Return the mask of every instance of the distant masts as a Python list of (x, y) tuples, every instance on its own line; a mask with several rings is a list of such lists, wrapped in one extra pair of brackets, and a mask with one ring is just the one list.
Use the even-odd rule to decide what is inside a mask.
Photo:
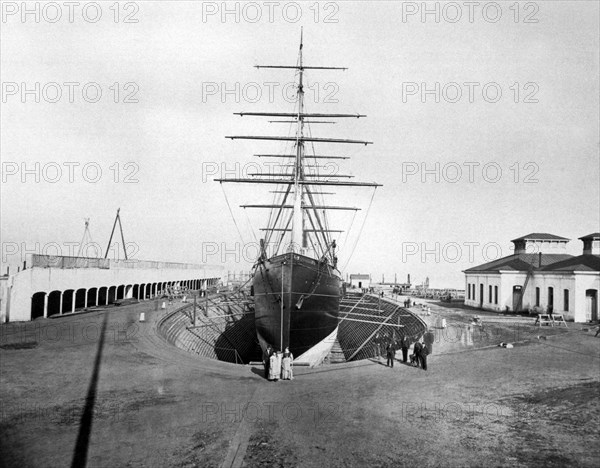
[(89, 244), (87, 243), (92, 243), (91, 232), (90, 234), (89, 228), (89, 224), (90, 218), (85, 218), (85, 227), (83, 236), (78, 250), (77, 257), (81, 257), (82, 256), (83, 246)]
[(104, 258), (106, 259), (108, 255), (108, 254), (112, 241), (117, 222), (119, 223), (120, 232), (123, 245), (123, 249), (125, 258), (125, 260), (128, 260), (127, 255), (122, 226), (120, 216), (120, 207), (119, 209), (118, 207), (117, 212), (111, 233), (108, 244), (105, 254)]

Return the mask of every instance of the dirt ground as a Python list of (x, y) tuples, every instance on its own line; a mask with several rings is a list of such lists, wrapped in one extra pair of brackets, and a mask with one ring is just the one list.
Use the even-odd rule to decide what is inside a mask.
[[(317, 369), (297, 368), (294, 381), (267, 382), (260, 367), (229, 364), (198, 358), (167, 344), (156, 332), (156, 320), (162, 313), (153, 301), (74, 316), (0, 326), (0, 467), (58, 467), (69, 466), (110, 467), (216, 467), (225, 466), (338, 467), (469, 466), (552, 467), (600, 465), (600, 337), (594, 337), (595, 327), (570, 323), (568, 327), (535, 327), (531, 318), (481, 314), (483, 326), (473, 325), (470, 318), (478, 312), (453, 306), (430, 304), (430, 315), (420, 308), (411, 309), (431, 325), (436, 338), (426, 371), (397, 362), (392, 370), (376, 360), (326, 366)], [(496, 346), (501, 342), (515, 343), (512, 349)], [(441, 329), (441, 319), (446, 318), (447, 328)], [(146, 322), (137, 321), (144, 310)]]

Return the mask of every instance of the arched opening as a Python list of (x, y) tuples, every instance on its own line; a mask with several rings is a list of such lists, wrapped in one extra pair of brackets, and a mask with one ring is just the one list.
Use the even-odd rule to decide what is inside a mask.
[(140, 287), (140, 294), (139, 298), (140, 300), (144, 300), (146, 295), (146, 284), (141, 284)]
[(129, 299), (133, 297), (133, 285), (127, 285), (125, 288), (125, 293), (124, 298), (128, 298)]
[(136, 284), (133, 286), (133, 290), (132, 294), (135, 299), (139, 298), (140, 285)]
[(124, 297), (125, 286), (123, 285), (121, 285), (117, 287), (116, 291), (116, 295), (115, 300), (123, 299)]
[(62, 291), (52, 291), (48, 296), (48, 308), (47, 315), (49, 316), (56, 315), (61, 313), (61, 301)]
[(76, 291), (75, 302), (75, 309), (81, 309), (86, 307), (86, 290), (85, 288), (81, 288)]
[(97, 304), (97, 299), (98, 289), (96, 288), (90, 288), (88, 291), (86, 306), (87, 307), (95, 307)]
[(108, 288), (106, 287), (100, 287), (98, 291), (98, 304), (103, 305), (107, 305), (108, 303)]
[(37, 318), (44, 316), (44, 308), (46, 292), (38, 292), (33, 294), (31, 302), (31, 320), (35, 320)]
[(62, 313), (70, 313), (73, 311), (74, 307), (73, 308), (75, 291), (71, 289), (72, 290), (66, 290), (63, 294)]
[(484, 286), (481, 282), (480, 284), (479, 299), (479, 307), (482, 308), (483, 308), (484, 294)]
[(116, 300), (117, 287), (116, 286), (112, 286), (108, 288), (107, 297), (108, 304), (113, 304)]

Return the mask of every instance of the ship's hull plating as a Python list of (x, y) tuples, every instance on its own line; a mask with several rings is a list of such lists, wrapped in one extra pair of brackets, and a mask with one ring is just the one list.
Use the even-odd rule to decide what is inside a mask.
[(256, 266), (253, 280), (255, 307), (255, 320), (257, 335), (263, 349), (270, 344), (275, 349), (283, 350), (288, 346), (296, 358), (300, 356), (332, 334), (338, 326), (339, 304), (342, 293), (342, 280), (339, 272), (330, 265), (299, 254), (289, 253), (259, 262)]

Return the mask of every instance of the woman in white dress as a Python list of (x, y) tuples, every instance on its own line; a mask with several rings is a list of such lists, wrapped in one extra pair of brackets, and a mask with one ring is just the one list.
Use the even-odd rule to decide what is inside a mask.
[(281, 373), (281, 357), (280, 359), (281, 353), (279, 352), (275, 352), (270, 356), (269, 376), (269, 380), (273, 380), (275, 381), (279, 380)]
[(282, 368), (282, 380), (293, 380), (293, 355), (287, 347), (283, 355)]

